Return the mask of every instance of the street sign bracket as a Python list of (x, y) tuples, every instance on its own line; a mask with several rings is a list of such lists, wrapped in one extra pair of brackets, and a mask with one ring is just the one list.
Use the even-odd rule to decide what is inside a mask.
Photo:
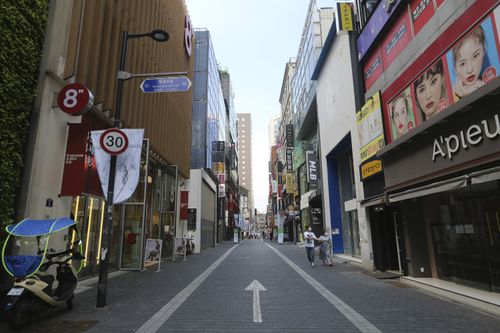
[(118, 80), (128, 80), (133, 78), (144, 77), (148, 77), (153, 78), (161, 76), (182, 76), (187, 75), (187, 72), (170, 72), (150, 73), (132, 73), (124, 71), (118, 71), (117, 76)]

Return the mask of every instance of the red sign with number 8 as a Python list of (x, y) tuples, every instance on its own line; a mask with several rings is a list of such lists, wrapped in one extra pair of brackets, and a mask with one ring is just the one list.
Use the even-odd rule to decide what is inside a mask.
[(71, 115), (77, 116), (82, 114), (86, 111), (92, 106), (93, 102), (93, 96), (89, 89), (81, 84), (77, 83), (74, 83), (67, 85), (59, 92), (58, 99), (58, 105), (62, 111)]

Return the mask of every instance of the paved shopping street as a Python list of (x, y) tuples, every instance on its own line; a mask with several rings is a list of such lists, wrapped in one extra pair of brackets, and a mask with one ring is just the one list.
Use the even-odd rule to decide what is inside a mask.
[[(322, 265), (316, 255), (315, 268), (308, 264), (304, 247), (296, 245), (257, 240), (245, 240), (236, 245), (226, 242), (199, 254), (188, 256), (186, 261), (162, 263), (161, 272), (151, 270), (114, 275), (109, 279), (107, 306), (103, 309), (96, 309), (96, 286), (83, 281), (75, 298), (74, 310), (69, 312), (64, 308), (52, 311), (19, 332), (265, 332), (483, 332), (497, 332), (500, 325), (500, 318), (445, 299), (436, 297), (417, 288), (408, 286), (397, 279), (377, 279), (352, 264), (344, 263), (337, 259), (333, 267)], [(246, 290), (256, 279), (266, 290)], [(0, 332), (11, 332), (5, 323), (0, 325)]]

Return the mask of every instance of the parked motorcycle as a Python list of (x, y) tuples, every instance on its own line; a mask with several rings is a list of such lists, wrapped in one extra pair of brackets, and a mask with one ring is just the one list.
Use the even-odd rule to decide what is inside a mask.
[(7, 300), (5, 308), (7, 322), (13, 328), (18, 328), (26, 324), (29, 320), (50, 308), (65, 304), (68, 310), (72, 310), (73, 306), (74, 291), (78, 282), (77, 273), (81, 268), (84, 258), (81, 254), (81, 243), (75, 221), (69, 218), (58, 218), (60, 219), (41, 220), (26, 219), (18, 223), (6, 227), (8, 235), (2, 250), (2, 260), (4, 268), (15, 280), (14, 285), (7, 294)]

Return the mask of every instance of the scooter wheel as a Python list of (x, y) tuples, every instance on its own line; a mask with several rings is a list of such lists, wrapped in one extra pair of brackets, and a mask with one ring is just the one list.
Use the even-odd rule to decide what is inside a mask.
[(69, 298), (66, 302), (67, 310), (70, 311), (73, 309), (73, 297)]
[(27, 324), (30, 318), (29, 314), (25, 312), (20, 310), (16, 307), (14, 307), (14, 308), (7, 312), (6, 315), (6, 319), (9, 326), (13, 329), (17, 329)]

